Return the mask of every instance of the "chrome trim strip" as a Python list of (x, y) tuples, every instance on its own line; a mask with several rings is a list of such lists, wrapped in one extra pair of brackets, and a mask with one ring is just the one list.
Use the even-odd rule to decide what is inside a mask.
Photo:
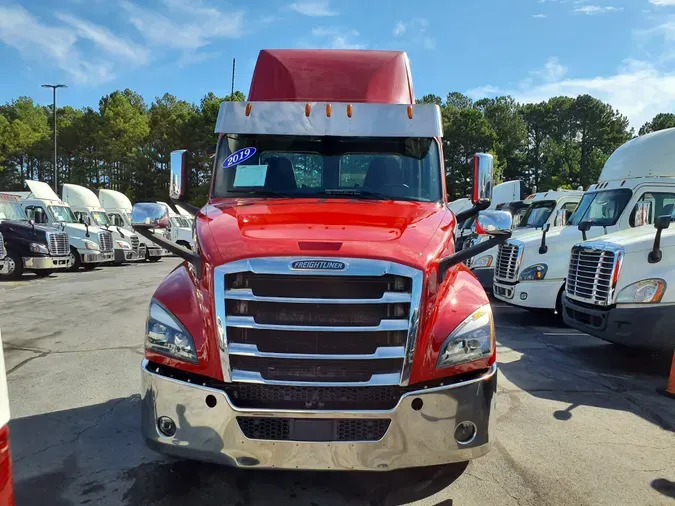
[[(457, 389), (488, 380), (497, 373), (498, 367), (495, 362), (485, 373), (478, 377), (465, 381), (426, 389), (412, 390), (401, 395), (400, 399), (397, 405), (389, 410), (370, 410), (365, 413), (375, 413), (379, 415), (390, 413), (396, 410), (404, 399), (422, 394), (442, 392)], [(313, 415), (333, 418), (337, 418), (343, 415), (363, 415), (365, 411), (357, 410), (342, 410), (338, 411), (328, 410), (295, 410), (260, 408), (243, 408), (232, 405), (228, 398), (228, 403), (233, 410), (242, 413), (267, 413), (277, 415), (295, 414), (302, 415)], [(149, 368), (149, 363), (148, 359), (142, 359), (141, 370), (160, 377), (165, 380), (176, 384), (185, 385), (201, 390), (207, 393), (223, 393), (222, 390), (193, 383), (187, 383), (183, 381), (161, 375)], [(310, 382), (307, 386), (342, 386), (338, 383), (332, 382), (319, 383)], [(234, 370), (238, 374), (259, 374), (246, 371)], [(346, 386), (358, 386), (353, 383), (347, 383)], [(286, 385), (293, 385), (293, 383), (282, 382)], [(235, 378), (233, 381), (245, 382)], [(265, 379), (262, 383), (270, 384)]]
[(310, 386), (358, 387), (361, 386), (385, 386), (398, 385), (400, 380), (400, 373), (395, 373), (373, 374), (370, 380), (362, 382), (338, 382), (304, 381), (280, 380), (274, 380), (264, 379), (259, 372), (234, 369), (232, 372), (232, 382), (257, 383), (273, 385)]
[(225, 292), (225, 299), (254, 301), (259, 302), (303, 303), (342, 304), (369, 304), (392, 303), (407, 303), (411, 302), (411, 297), (408, 293), (385, 292), (381, 299), (336, 299), (314, 298), (280, 297), (274, 297), (258, 296), (254, 295), (251, 289), (230, 289)]
[(378, 347), (374, 353), (370, 354), (320, 354), (296, 353), (261, 352), (255, 344), (232, 343), (229, 347), (229, 355), (250, 356), (264, 358), (306, 359), (319, 360), (358, 360), (381, 359), (395, 359), (404, 357), (405, 349), (403, 346), (397, 347)]
[[(229, 382), (233, 381), (229, 358), (229, 345), (227, 339), (227, 326), (275, 330), (347, 332), (370, 331), (389, 331), (408, 330), (408, 335), (405, 350), (405, 358), (398, 381), (393, 384), (408, 385), (417, 337), (423, 282), (423, 272), (411, 267), (388, 261), (346, 257), (294, 256), (292, 257), (271, 257), (251, 258), (228, 263), (214, 268), (215, 323), (218, 334), (220, 359), (224, 381)], [(256, 324), (252, 317), (226, 317), (225, 305), (227, 300), (225, 286), (225, 275), (238, 272), (252, 272), (258, 274), (284, 274), (296, 276), (308, 275), (317, 276), (317, 271), (289, 270), (290, 262), (301, 260), (316, 260), (323, 259), (349, 264), (349, 269), (342, 271), (326, 271), (324, 275), (335, 276), (382, 276), (387, 274), (404, 276), (410, 278), (412, 282), (410, 297), (410, 315), (408, 320), (382, 320), (378, 327), (333, 327), (270, 325)], [(358, 383), (347, 383), (346, 386), (358, 386)], [(331, 299), (319, 299), (326, 304)], [(311, 381), (310, 385), (318, 385)]]
[(408, 320), (382, 320), (378, 326), (315, 326), (267, 324), (260, 324), (254, 321), (254, 317), (246, 316), (227, 316), (225, 320), (225, 326), (230, 327), (247, 328), (267, 330), (311, 331), (338, 332), (399, 331), (404, 330), (408, 330)]

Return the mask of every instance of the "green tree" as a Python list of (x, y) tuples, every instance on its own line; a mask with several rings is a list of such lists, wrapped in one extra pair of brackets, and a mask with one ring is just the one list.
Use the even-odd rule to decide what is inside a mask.
[(641, 127), (639, 131), (639, 135), (643, 135), (661, 130), (675, 127), (675, 114), (671, 113), (659, 113), (651, 121), (646, 123)]

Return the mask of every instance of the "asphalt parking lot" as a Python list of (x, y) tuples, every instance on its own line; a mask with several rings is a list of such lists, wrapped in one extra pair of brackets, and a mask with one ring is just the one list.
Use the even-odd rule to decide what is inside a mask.
[(287, 504), (312, 506), (425, 504), (430, 505), (526, 505), (673, 504), (675, 497), (675, 401), (658, 395), (655, 390), (665, 386), (671, 358), (621, 349), (567, 328), (547, 317), (495, 304), (500, 370), (497, 406), (497, 440), (492, 453), (469, 464), (383, 473), (321, 473), (237, 470), (211, 465), (163, 458), (146, 449), (139, 434), (139, 392), (144, 320), (149, 299), (157, 284), (179, 261), (167, 258), (158, 263), (101, 268), (92, 272), (62, 273), (45, 280), (26, 276), (22, 281), (0, 283), (0, 325), (5, 349), (12, 419), (11, 438), (18, 505), (145, 505), (150, 506)]

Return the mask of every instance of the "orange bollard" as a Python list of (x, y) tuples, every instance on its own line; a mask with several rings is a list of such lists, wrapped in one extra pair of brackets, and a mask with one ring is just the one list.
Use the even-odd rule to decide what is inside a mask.
[(667, 397), (675, 398), (675, 351), (673, 355), (673, 360), (671, 366), (669, 378), (667, 388), (663, 391), (664, 395), (669, 396)]

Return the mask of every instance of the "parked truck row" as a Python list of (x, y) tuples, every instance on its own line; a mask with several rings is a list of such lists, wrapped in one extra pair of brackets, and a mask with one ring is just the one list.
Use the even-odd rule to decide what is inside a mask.
[[(100, 265), (145, 261), (154, 262), (171, 253), (140, 237), (133, 229), (131, 223), (132, 204), (123, 193), (112, 190), (100, 190), (98, 196), (88, 188), (72, 184), (63, 184), (62, 198), (58, 196), (47, 183), (27, 179), (28, 192), (0, 192), (0, 280), (18, 279), (26, 272), (32, 272), (39, 276), (47, 276), (59, 270), (75, 271), (81, 269), (90, 270)], [(171, 233), (187, 247), (192, 246), (192, 234), (190, 226), (178, 213), (174, 213), (179, 221), (168, 231), (157, 229), (156, 233), (172, 237)], [(169, 211), (173, 212), (168, 204), (162, 203)]]

